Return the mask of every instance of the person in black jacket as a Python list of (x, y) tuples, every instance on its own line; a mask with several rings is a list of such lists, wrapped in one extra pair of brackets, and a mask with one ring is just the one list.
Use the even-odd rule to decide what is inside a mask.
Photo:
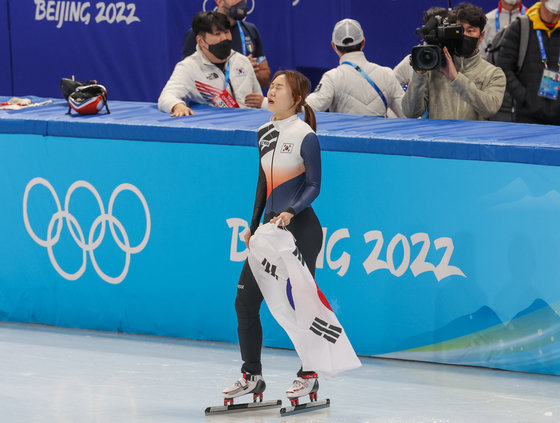
[[(525, 61), (521, 68), (517, 70), (518, 55), (520, 47), (520, 37), (521, 25), (519, 20), (514, 21), (507, 29), (502, 40), (497, 63), (505, 72), (507, 79), (507, 90), (514, 100), (514, 120), (518, 122), (560, 125), (560, 103), (557, 90), (556, 97), (550, 95), (546, 96), (542, 91), (541, 87), (545, 70), (551, 71), (552, 81), (559, 71), (560, 60), (559, 56), (560, 48), (560, 0), (543, 0), (538, 2), (527, 11), (531, 27)], [(545, 52), (541, 52), (539, 37), (541, 37)]]

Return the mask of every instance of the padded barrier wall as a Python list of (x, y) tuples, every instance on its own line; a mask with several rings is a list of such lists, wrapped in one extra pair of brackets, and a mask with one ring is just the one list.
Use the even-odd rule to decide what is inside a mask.
[[(318, 259), (317, 282), (329, 300), (359, 354), (474, 365), (560, 375), (560, 222), (560, 131), (557, 127), (480, 122), (392, 120), (318, 113), (318, 123), (323, 162), (323, 189), (314, 206), (324, 229), (324, 248)], [(218, 110), (199, 106), (194, 117), (176, 120), (157, 111), (155, 104), (112, 102), (112, 115), (66, 116), (63, 101), (54, 105), (27, 111), (0, 113), (0, 190), (4, 206), (0, 210), (0, 231), (4, 242), (0, 252), (0, 318), (6, 320), (236, 342), (235, 293), (245, 251), (240, 235), (251, 215), (257, 171), (256, 128), (271, 117), (267, 112), (255, 110)], [(269, 346), (291, 347), (289, 340), (263, 307), (264, 343)]]

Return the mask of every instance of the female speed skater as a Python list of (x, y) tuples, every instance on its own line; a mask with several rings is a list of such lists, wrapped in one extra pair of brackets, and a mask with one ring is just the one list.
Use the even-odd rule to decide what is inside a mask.
[[(250, 227), (245, 234), (245, 242), (249, 247), (249, 240), (258, 227), (264, 213), (264, 222), (281, 223), (294, 235), (296, 245), (312, 275), (314, 276), (316, 259), (321, 249), (323, 236), (322, 227), (311, 205), (320, 192), (321, 180), (321, 152), (316, 132), (316, 122), (314, 112), (305, 101), (311, 85), (309, 80), (298, 71), (278, 71), (274, 76), (267, 94), (269, 111), (273, 113), (271, 121), (261, 126), (258, 131), (259, 163), (259, 173), (253, 214)], [(259, 312), (263, 297), (247, 260), (240, 276), (235, 304), (238, 321), (238, 334), (243, 364), (241, 368), (242, 377), (222, 391), (226, 404), (233, 404), (233, 398), (252, 393), (254, 402), (261, 397), (266, 387), (262, 374), (261, 356), (262, 342), (262, 331)], [(303, 371), (301, 367), (294, 381), (286, 391), (287, 397), (294, 402), (298, 398), (309, 394), (311, 398), (316, 399), (319, 386), (317, 373), (313, 371)], [(304, 122), (299, 118), (298, 113), (303, 111), (305, 115)]]

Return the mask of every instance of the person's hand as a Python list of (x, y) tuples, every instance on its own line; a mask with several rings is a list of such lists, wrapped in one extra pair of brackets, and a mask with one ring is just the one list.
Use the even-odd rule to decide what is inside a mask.
[(171, 117), (178, 117), (185, 116), (194, 115), (194, 112), (188, 107), (184, 104), (183, 103), (179, 103), (174, 106), (173, 105)]
[(249, 249), (249, 241), (252, 235), (250, 228), (249, 228), (245, 231), (244, 236), (244, 241), (247, 248)]
[(448, 47), (443, 47), (443, 50), (446, 61), (446, 65), (445, 67), (441, 66), (440, 70), (450, 81), (454, 81), (457, 77), (458, 73), (456, 69), (451, 56), (447, 48)]
[(287, 212), (283, 212), (278, 215), (274, 217), (270, 220), (270, 223), (275, 223), (280, 220), (282, 225), (287, 226), (291, 223), (290, 222), (294, 215), (291, 213)]
[(256, 108), (260, 108), (265, 97), (261, 94), (255, 93), (249, 93), (245, 98), (245, 105), (248, 107)]
[(252, 54), (249, 54), (247, 57), (250, 61), (253, 67), (255, 73), (260, 70), (260, 65), (257, 60), (258, 59), (254, 58)]

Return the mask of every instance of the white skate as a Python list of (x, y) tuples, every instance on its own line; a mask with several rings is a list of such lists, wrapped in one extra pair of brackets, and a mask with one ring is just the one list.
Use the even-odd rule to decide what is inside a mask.
[[(280, 413), (281, 416), (285, 416), (317, 410), (330, 407), (330, 399), (318, 401), (317, 398), (317, 394), (319, 387), (317, 372), (312, 374), (299, 376), (295, 379), (292, 385), (286, 391), (287, 396), (291, 403), (290, 407), (281, 408)], [(299, 404), (299, 398), (304, 396), (309, 394), (310, 402)]]
[(290, 387), (286, 391), (287, 396), (290, 401), (292, 406), (295, 406), (299, 404), (299, 397), (301, 397), (309, 394), (310, 401), (317, 401), (317, 394), (319, 387), (318, 377), (317, 373), (313, 373), (308, 375), (303, 375), (295, 379)]
[(229, 387), (223, 389), (222, 394), (224, 398), (224, 405), (233, 405), (233, 398), (234, 398), (248, 394), (253, 393), (253, 402), (262, 401), (263, 397), (263, 393), (266, 389), (266, 385), (261, 375), (254, 375), (243, 373), (242, 377)]

